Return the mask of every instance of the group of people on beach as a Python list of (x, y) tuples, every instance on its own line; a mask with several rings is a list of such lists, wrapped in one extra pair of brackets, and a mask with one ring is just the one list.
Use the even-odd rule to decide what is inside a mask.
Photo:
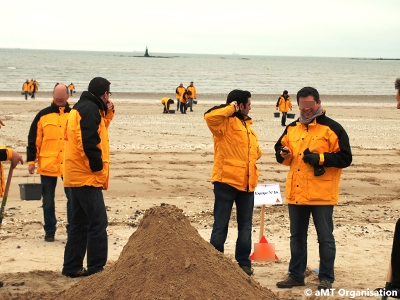
[[(40, 84), (36, 80), (32, 79), (29, 81), (28, 79), (23, 83), (22, 88), (22, 94), (25, 96), (25, 100), (27, 100), (29, 94), (31, 96), (31, 100), (35, 98), (35, 94), (38, 90)], [(68, 86), (68, 89), (71, 97), (76, 91), (75, 90), (75, 85), (71, 82)]]
[[(180, 83), (180, 84), (175, 90), (177, 105), (177, 111), (179, 111), (179, 109), (182, 114), (186, 114), (187, 109), (189, 108), (192, 113), (193, 111), (193, 104), (197, 103), (195, 99), (197, 99), (196, 90), (196, 89), (192, 80), (187, 88), (183, 87), (183, 83)], [(172, 99), (168, 97), (164, 97), (160, 100), (164, 107), (163, 112), (164, 113), (171, 113), (170, 109), (170, 105), (174, 103), (173, 99)]]
[[(108, 222), (102, 190), (108, 189), (110, 152), (109, 147), (108, 128), (114, 116), (114, 105), (111, 100), (110, 83), (106, 78), (96, 77), (90, 81), (87, 91), (83, 92), (75, 105), (71, 108), (68, 102), (71, 92), (71, 87), (61, 83), (56, 83), (53, 90), (51, 105), (40, 110), (33, 120), (28, 134), (27, 153), (28, 172), (34, 175), (35, 169), (40, 176), (42, 188), (42, 205), (44, 220), (43, 228), (45, 233), (44, 238), (45, 242), (53, 242), (55, 238), (57, 220), (55, 213), (55, 190), (58, 177), (62, 177), (67, 203), (67, 217), (68, 223), (66, 228), (68, 236), (64, 254), (63, 275), (71, 277), (88, 276), (102, 271), (107, 261), (108, 253), (108, 239), (106, 230)], [(0, 161), (11, 160), (11, 168), (15, 168), (19, 162), (23, 164), (24, 160), (17, 152), (8, 148), (0, 149)], [(4, 183), (0, 185), (0, 193), (4, 193)], [(85, 254), (87, 259), (87, 268), (83, 267)], [(2, 183), (4, 182), (4, 175), (2, 171)], [(0, 119), (0, 126), (4, 124)]]
[[(108, 137), (108, 128), (114, 116), (114, 104), (111, 100), (110, 82), (101, 76), (92, 79), (76, 104), (71, 108), (68, 103), (70, 88), (63, 84), (56, 84), (53, 91), (53, 100), (50, 106), (39, 111), (32, 123), (28, 136), (27, 157), (29, 174), (33, 174), (36, 168), (41, 177), (43, 204), (45, 241), (50, 242), (54, 241), (56, 226), (54, 207), (54, 196), (57, 178), (62, 176), (67, 200), (68, 238), (65, 250), (62, 274), (71, 277), (89, 276), (103, 270), (107, 260), (107, 216), (102, 191), (108, 189), (110, 155)], [(336, 255), (336, 246), (333, 234), (333, 211), (338, 202), (342, 169), (349, 167), (352, 162), (352, 151), (347, 133), (339, 123), (328, 117), (318, 91), (308, 86), (300, 89), (296, 95), (300, 117), (287, 125), (272, 149), (277, 162), (289, 167), (286, 183), (286, 195), (290, 224), (290, 250), (289, 275), (283, 280), (276, 283), (278, 288), (289, 288), (305, 285), (305, 274), (307, 263), (307, 239), (310, 216), (312, 216), (318, 239), (320, 264), (318, 290), (331, 289), (334, 281), (334, 263)], [(254, 272), (250, 257), (252, 246), (252, 223), (254, 204), (254, 192), (258, 183), (259, 172), (257, 161), (262, 155), (257, 134), (252, 127), (253, 121), (249, 115), (251, 108), (251, 95), (249, 91), (234, 89), (227, 96), (226, 103), (210, 108), (204, 115), (204, 119), (213, 137), (214, 145), (214, 162), (211, 179), (214, 189), (214, 220), (210, 242), (218, 251), (223, 252), (227, 237), (230, 217), (234, 202), (236, 207), (238, 234), (235, 250), (235, 258), (240, 268), (250, 277)], [(390, 277), (385, 288), (377, 289), (379, 293), (400, 293), (400, 220), (396, 225), (391, 260)], [(181, 83), (176, 89), (176, 97), (180, 104), (182, 113), (186, 113), (186, 104), (197, 97), (192, 81), (186, 90)], [(9, 148), (0, 149), (0, 161), (10, 160), (12, 169), (24, 161), (20, 154)], [(285, 90), (275, 106), (293, 109), (288, 94)], [(395, 81), (397, 108), (400, 108), (400, 77)], [(169, 112), (169, 100), (164, 103), (164, 112)], [(82, 265), (86, 253), (87, 259), (87, 269)], [(4, 185), (0, 184), (0, 192), (4, 193)], [(2, 183), (5, 177), (1, 168)]]
[(35, 79), (31, 79), (30, 82), (27, 78), (26, 80), (22, 86), (22, 93), (24, 96), (26, 101), (28, 99), (28, 95), (32, 96), (31, 97), (31, 99), (33, 99), (35, 98), (35, 94), (38, 90), (40, 84)]
[[(336, 245), (333, 233), (333, 211), (339, 200), (339, 191), (342, 169), (349, 167), (352, 162), (352, 152), (348, 136), (344, 128), (336, 121), (328, 117), (317, 90), (310, 86), (300, 89), (297, 93), (296, 98), (301, 117), (285, 126), (286, 119), (282, 118), (282, 125), (286, 127), (273, 148), (277, 162), (289, 167), (286, 183), (286, 201), (288, 208), (290, 227), (290, 258), (288, 274), (285, 279), (276, 283), (277, 288), (291, 288), (305, 285), (305, 273), (307, 265), (307, 240), (309, 223), (312, 216), (318, 239), (320, 264), (318, 274), (319, 282), (317, 290), (331, 290), (334, 279), (334, 265), (336, 254)], [(253, 122), (249, 115), (251, 108), (251, 93), (243, 90), (234, 90), (229, 93), (225, 104), (213, 107), (204, 114), (204, 118), (213, 136), (214, 144), (214, 165), (211, 178), (214, 188), (214, 221), (210, 241), (218, 251), (223, 252), (227, 236), (232, 206), (236, 203), (236, 216), (238, 231), (235, 250), (235, 258), (242, 270), (250, 276), (254, 273), (250, 257), (252, 246), (252, 221), (254, 201), (254, 192), (258, 183), (259, 172), (256, 163), (262, 154), (257, 135), (251, 126)], [(373, 294), (381, 296), (400, 296), (400, 218), (396, 225), (388, 281), (385, 288), (377, 288)], [(277, 109), (286, 113), (292, 106), (286, 89), (276, 104)], [(400, 77), (395, 82), (397, 106), (400, 109)]]

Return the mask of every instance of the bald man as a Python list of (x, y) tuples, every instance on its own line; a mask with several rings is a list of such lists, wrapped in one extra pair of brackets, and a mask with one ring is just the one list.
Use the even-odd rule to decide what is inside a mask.
[[(35, 174), (36, 162), (38, 163), (37, 172), (40, 176), (42, 187), (42, 203), (44, 218), (45, 241), (49, 242), (53, 242), (55, 238), (56, 226), (57, 219), (55, 213), (55, 190), (58, 177), (62, 178), (63, 174), (64, 146), (64, 132), (67, 119), (71, 109), (68, 103), (69, 95), (68, 87), (66, 85), (57, 83), (55, 86), (52, 94), (53, 98), (51, 105), (41, 110), (34, 119), (31, 125), (28, 137), (27, 156), (28, 168), (29, 174)], [(68, 234), (71, 214), (70, 188), (64, 188), (67, 201), (67, 219), (68, 223), (66, 227)]]

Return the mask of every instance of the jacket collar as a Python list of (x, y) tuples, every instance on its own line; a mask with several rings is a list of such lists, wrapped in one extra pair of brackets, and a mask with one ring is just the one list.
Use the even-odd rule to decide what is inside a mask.
[(53, 100), (51, 103), (52, 110), (56, 111), (57, 113), (60, 109), (61, 108), (65, 109), (63, 110), (68, 110), (70, 107), (68, 101), (64, 107), (60, 107), (55, 104)]
[(236, 112), (232, 115), (234, 116), (241, 120), (246, 122), (248, 121), (252, 121), (252, 119), (247, 115), (242, 114), (239, 110), (238, 112)]
[(79, 101), (90, 101), (96, 104), (100, 110), (104, 111), (105, 115), (106, 114), (108, 109), (107, 108), (106, 104), (98, 97), (91, 93), (87, 91), (84, 91), (81, 95)]

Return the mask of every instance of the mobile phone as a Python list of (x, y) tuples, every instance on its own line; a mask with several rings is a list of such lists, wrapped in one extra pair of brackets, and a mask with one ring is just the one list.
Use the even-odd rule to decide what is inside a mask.
[(285, 147), (281, 147), (281, 152), (285, 153), (286, 154), (290, 153), (289, 152), (289, 150), (284, 148)]

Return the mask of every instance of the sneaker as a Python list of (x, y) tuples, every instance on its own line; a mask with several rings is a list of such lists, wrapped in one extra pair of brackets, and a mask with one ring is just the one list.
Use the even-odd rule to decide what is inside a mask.
[(323, 289), (323, 290), (327, 289), (331, 289), (332, 287), (332, 283), (328, 280), (322, 279), (324, 280), (320, 280), (320, 285), (319, 283), (318, 288), (319, 290)]
[(45, 238), (44, 238), (46, 242), (54, 242), (55, 238), (55, 232), (46, 232), (45, 234)]
[(384, 296), (399, 299), (400, 297), (400, 288), (392, 285), (390, 283), (386, 283), (386, 286), (382, 288), (376, 288), (374, 291), (378, 293), (380, 296)]
[(303, 282), (299, 282), (293, 279), (289, 276), (284, 280), (276, 283), (276, 286), (279, 288), (291, 288), (295, 286), (303, 286), (306, 284)]
[(250, 266), (243, 265), (239, 265), (239, 266), (246, 274), (250, 276), (253, 275), (254, 271), (252, 267)]
[(69, 273), (62, 272), (62, 275), (69, 277), (74, 278), (85, 276), (89, 276), (89, 275), (88, 271), (84, 268), (82, 267), (80, 270), (73, 274), (69, 274)]

